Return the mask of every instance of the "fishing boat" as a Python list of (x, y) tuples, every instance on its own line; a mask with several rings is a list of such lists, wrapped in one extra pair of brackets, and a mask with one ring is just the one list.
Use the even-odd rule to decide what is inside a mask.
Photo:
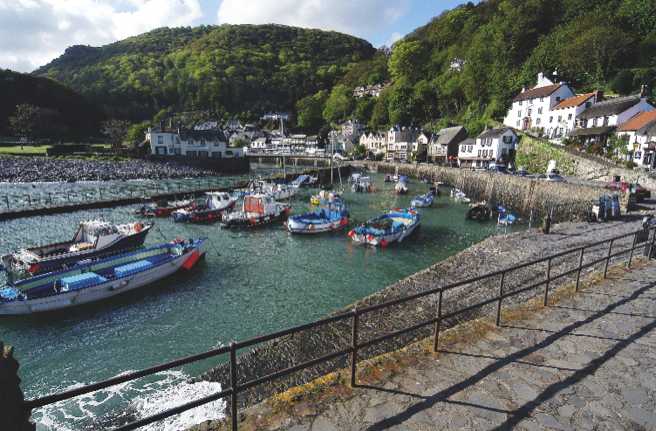
[(286, 220), (292, 208), (287, 204), (277, 202), (270, 194), (255, 194), (253, 195), (248, 195), (244, 197), (242, 207), (240, 211), (234, 211), (223, 215), (221, 226), (227, 228), (252, 228), (271, 224), (278, 221)]
[(298, 191), (298, 186), (283, 184), (279, 184), (260, 180), (253, 183), (252, 184), (251, 190), (253, 194), (268, 194), (272, 196), (274, 200), (280, 201), (281, 200), (287, 200), (293, 197)]
[(415, 208), (422, 208), (431, 207), (433, 203), (435, 198), (435, 194), (430, 190), (428, 193), (414, 197), (411, 202), (411, 206)]
[(0, 290), (0, 315), (24, 315), (58, 310), (102, 300), (160, 281), (181, 269), (191, 270), (205, 254), (204, 246), (205, 238), (185, 241), (180, 240), (94, 260), (90, 259), (80, 262), (68, 269), (29, 277), (18, 280), (10, 279), (8, 284)]
[(471, 204), (469, 209), (466, 215), (466, 219), (470, 220), (481, 221), (487, 221), (491, 219), (492, 212), (486, 201), (482, 201), (482, 202)]
[(370, 220), (360, 226), (349, 231), (348, 236), (356, 243), (385, 247), (391, 243), (396, 242), (400, 242), (413, 233), (420, 223), (420, 216), (415, 209), (410, 208), (408, 209), (395, 209), (386, 214), (380, 216)]
[(12, 253), (2, 256), (1, 260), (3, 268), (9, 273), (18, 274), (23, 273), (33, 275), (54, 271), (78, 261), (127, 250), (135, 249), (143, 245), (145, 239), (153, 225), (140, 222), (116, 225), (100, 220), (90, 220), (81, 222), (72, 240), (18, 250)]
[(139, 209), (137, 210), (137, 214), (147, 217), (168, 217), (175, 211), (187, 208), (193, 204), (193, 200), (187, 199), (186, 200), (170, 201), (172, 202), (165, 201), (161, 201), (148, 205), (144, 205)]
[(325, 190), (321, 190), (318, 194), (311, 196), (310, 200), (310, 204), (314, 206), (318, 206), (341, 198), (339, 194)]
[(235, 205), (238, 199), (225, 192), (207, 192), (203, 198), (193, 203), (190, 207), (177, 210), (172, 213), (173, 219), (176, 222), (205, 223), (220, 221), (223, 213), (232, 209)]
[(503, 206), (497, 206), (498, 215), (497, 224), (501, 226), (509, 226), (514, 224), (518, 219), (516, 215), (509, 211)]
[(327, 203), (314, 211), (299, 215), (290, 217), (287, 221), (287, 228), (289, 232), (296, 234), (316, 234), (336, 231), (343, 228), (348, 225), (349, 219), (349, 213), (344, 203), (341, 198), (334, 196), (326, 202)]
[(384, 178), (384, 182), (387, 183), (392, 183), (393, 181), (392, 175), (388, 174), (386, 174)]
[(404, 177), (400, 177), (399, 181), (396, 183), (395, 188), (395, 192), (398, 194), (407, 194), (408, 190), (407, 181), (403, 181)]
[(452, 189), (451, 192), (451, 197), (458, 202), (465, 203), (470, 203), (471, 199), (467, 197), (465, 193), (458, 189)]
[(296, 188), (301, 187), (311, 187), (315, 186), (318, 182), (318, 177), (313, 176), (309, 175), (300, 175), (294, 180), (290, 183), (291, 186)]
[(374, 187), (371, 182), (370, 178), (365, 176), (360, 176), (352, 183), (351, 188), (352, 192), (357, 193), (371, 193), (375, 191)]

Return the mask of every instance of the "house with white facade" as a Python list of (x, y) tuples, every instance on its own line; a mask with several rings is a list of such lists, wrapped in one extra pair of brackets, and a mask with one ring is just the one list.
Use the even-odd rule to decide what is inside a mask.
[(514, 98), (511, 107), (508, 111), (503, 123), (505, 126), (522, 130), (531, 130), (544, 132), (549, 126), (549, 119), (552, 115), (551, 110), (564, 100), (575, 96), (573, 90), (566, 84), (562, 82), (556, 84), (542, 74), (544, 73), (539, 73), (536, 86), (528, 90), (524, 88), (521, 93)]
[(633, 161), (637, 165), (643, 167), (652, 168), (656, 167), (656, 110), (646, 112), (642, 112), (632, 118), (618, 127), (617, 132), (618, 137), (626, 142), (627, 148), (627, 160)]
[(389, 129), (387, 133), (387, 149), (385, 158), (389, 161), (400, 161), (404, 162), (410, 160), (412, 152), (415, 148), (415, 144), (420, 134), (420, 130), (418, 128), (410, 127), (402, 127), (397, 125)]
[(488, 168), (491, 163), (506, 164), (513, 161), (518, 142), (518, 135), (510, 128), (497, 128), (486, 130), (479, 135), (473, 144), (471, 140), (467, 140), (460, 143), (458, 155), (459, 167), (480, 168)]
[(638, 95), (626, 96), (601, 101), (594, 104), (577, 117), (576, 128), (570, 132), (569, 137), (576, 138), (586, 143), (598, 143), (604, 145), (607, 141), (609, 136), (615, 132), (617, 128), (642, 112), (646, 112), (653, 111), (655, 108), (647, 102), (646, 89), (643, 85), (642, 92)]
[(150, 142), (151, 154), (159, 156), (183, 156), (193, 158), (234, 158), (243, 156), (243, 150), (240, 148), (230, 148), (224, 133), (220, 129), (210, 130), (205, 130), (162, 128), (149, 128), (146, 134), (146, 139)]
[(368, 152), (375, 154), (385, 154), (387, 150), (387, 134), (384, 132), (372, 132), (361, 135), (359, 140), (359, 144), (365, 147)]
[(581, 94), (563, 100), (552, 109), (549, 115), (548, 121), (544, 130), (544, 136), (555, 142), (561, 142), (576, 126), (576, 120), (583, 112), (591, 107), (595, 103), (603, 98), (603, 92), (597, 90), (597, 92)]

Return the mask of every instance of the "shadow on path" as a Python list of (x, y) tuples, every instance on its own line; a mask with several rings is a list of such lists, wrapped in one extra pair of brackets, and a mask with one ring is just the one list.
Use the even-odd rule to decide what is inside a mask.
[[(506, 366), (517, 362), (521, 359), (554, 343), (563, 337), (571, 335), (571, 332), (602, 317), (613, 313), (615, 309), (632, 301), (656, 285), (656, 283), (651, 283), (640, 288), (630, 295), (598, 311), (588, 310), (594, 313), (584, 319), (565, 326), (562, 330), (555, 332), (536, 344), (506, 356), (487, 366), (473, 375), (461, 381), (430, 396), (424, 396), (422, 401), (393, 416), (373, 424), (366, 429), (370, 431), (381, 430), (401, 424), (416, 414), (432, 407), (437, 403), (446, 402), (448, 398), (472, 386)], [(498, 430), (511, 428), (527, 417), (543, 402), (551, 398), (560, 391), (578, 382), (593, 373), (602, 365), (626, 347), (643, 336), (656, 327), (656, 320), (641, 328), (631, 336), (618, 342), (601, 356), (591, 361), (589, 365), (575, 372), (560, 382), (551, 385), (534, 400), (525, 404), (511, 413), (506, 421), (494, 429)], [(381, 388), (369, 386), (368, 389), (385, 390)], [(556, 306), (555, 308), (569, 308)], [(639, 315), (636, 317), (648, 317)]]

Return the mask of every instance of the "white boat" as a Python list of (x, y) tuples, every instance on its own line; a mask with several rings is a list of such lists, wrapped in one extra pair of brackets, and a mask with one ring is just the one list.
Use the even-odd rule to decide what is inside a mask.
[(287, 200), (294, 196), (298, 191), (299, 187), (294, 185), (280, 184), (273, 183), (261, 180), (251, 183), (250, 190), (251, 194), (258, 194), (256, 193), (268, 194), (272, 196), (275, 201)]
[(204, 247), (205, 239), (185, 241), (176, 241), (85, 263), (80, 262), (69, 270), (48, 273), (8, 285), (0, 290), (0, 315), (23, 315), (54, 311), (103, 300), (157, 282), (183, 268), (189, 270), (205, 255)]
[(373, 185), (369, 177), (363, 176), (358, 176), (352, 184), (351, 187), (352, 192), (357, 193), (371, 193), (375, 190)]
[(458, 189), (452, 189), (451, 192), (451, 197), (458, 202), (465, 203), (470, 203), (471, 199), (466, 196), (466, 194)]
[(180, 209), (173, 212), (172, 216), (175, 222), (181, 222), (202, 223), (215, 222), (220, 220), (223, 213), (233, 208), (237, 202), (238, 198), (225, 192), (206, 192), (204, 198), (199, 200), (187, 208)]
[(436, 195), (432, 192), (425, 193), (427, 194), (417, 196), (411, 200), (411, 206), (415, 208), (424, 208), (432, 206), (435, 196)]
[(270, 224), (279, 221), (286, 220), (292, 208), (286, 204), (278, 202), (269, 194), (254, 194), (252, 195), (246, 195), (243, 200), (241, 211), (235, 211), (223, 215), (221, 226), (227, 228), (252, 228)]
[(341, 198), (335, 197), (328, 201), (323, 201), (324, 203), (321, 207), (311, 212), (295, 216), (289, 217), (287, 221), (287, 228), (290, 233), (299, 234), (316, 234), (335, 231), (343, 228), (349, 224), (349, 214), (347, 209)]
[(372, 219), (358, 227), (351, 230), (348, 235), (355, 243), (368, 245), (385, 247), (391, 243), (396, 242), (401, 242), (413, 233), (420, 224), (420, 216), (416, 210), (411, 208), (407, 209), (396, 209), (392, 210), (388, 213)]

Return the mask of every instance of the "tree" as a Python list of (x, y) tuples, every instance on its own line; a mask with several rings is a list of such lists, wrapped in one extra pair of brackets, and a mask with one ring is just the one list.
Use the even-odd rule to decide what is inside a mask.
[(326, 91), (321, 91), (313, 95), (303, 98), (296, 103), (297, 117), (297, 125), (305, 131), (316, 133), (324, 123), (323, 112), (328, 95)]
[(134, 148), (135, 148), (145, 140), (145, 136), (147, 131), (150, 126), (150, 122), (142, 122), (140, 123), (136, 123), (129, 126), (127, 131), (126, 138), (127, 142)]
[(14, 115), (9, 118), (10, 129), (19, 137), (21, 138), (21, 149), (22, 147), (22, 143), (32, 141), (37, 131), (41, 109), (37, 106), (26, 104), (18, 104)]
[(629, 70), (621, 70), (614, 78), (611, 83), (611, 89), (621, 95), (626, 95), (630, 93), (633, 89), (634, 79), (634, 74)]
[(347, 118), (352, 112), (354, 103), (352, 93), (346, 86), (340, 84), (335, 86), (332, 91), (326, 102), (324, 111), (323, 112), (323, 118), (328, 122), (338, 122)]
[(102, 132), (108, 139), (112, 147), (112, 149), (116, 150), (120, 149), (123, 143), (126, 139), (128, 135), (129, 122), (123, 120), (113, 119), (102, 122)]

